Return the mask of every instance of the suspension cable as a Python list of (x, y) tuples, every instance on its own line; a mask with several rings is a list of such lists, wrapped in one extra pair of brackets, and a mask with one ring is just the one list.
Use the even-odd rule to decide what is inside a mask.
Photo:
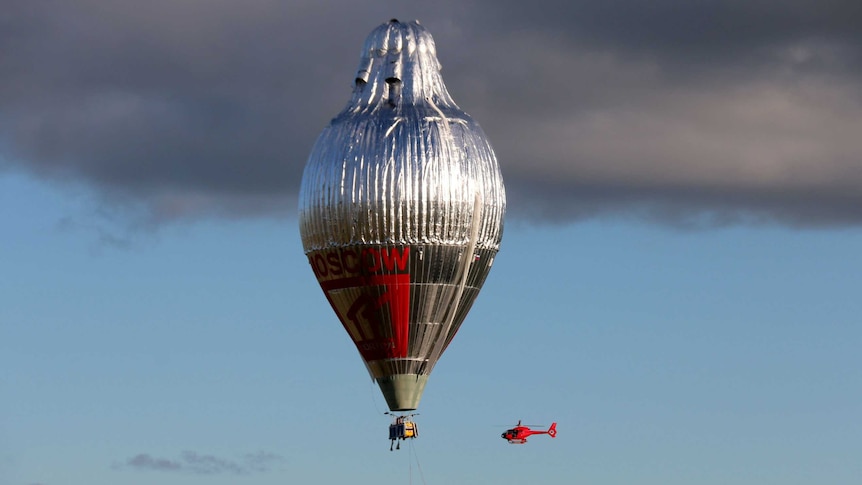
[[(423, 485), (427, 485), (424, 476), (421, 466), (419, 462), (418, 456), (415, 451), (415, 447), (412, 438), (409, 442), (409, 451), (416, 463), (418, 472)], [(409, 477), (411, 485), (412, 485), (412, 463), (411, 461), (410, 470), (410, 477)]]

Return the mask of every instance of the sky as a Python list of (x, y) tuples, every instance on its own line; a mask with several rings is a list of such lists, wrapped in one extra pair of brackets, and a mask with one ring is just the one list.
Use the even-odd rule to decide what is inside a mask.
[[(858, 285), (862, 259), (862, 8), (850, 1), (577, 2), (535, 1), (382, 2), (245, 0), (47, 1), (5, 0), (0, 18), (0, 484), (16, 485), (357, 483), (856, 484), (862, 479), (862, 324)], [(388, 19), (419, 20), (434, 37), (445, 83), (456, 102), (482, 125), (500, 161), (508, 199), (505, 233), (493, 270), (457, 337), (436, 366), (419, 409), (420, 438), (390, 453), (384, 401), (307, 267), (295, 214), (302, 170), (317, 134), (347, 103), (365, 36)], [(524, 446), (509, 446), (498, 436), (519, 419), (530, 424), (558, 423), (557, 438), (537, 437)]]

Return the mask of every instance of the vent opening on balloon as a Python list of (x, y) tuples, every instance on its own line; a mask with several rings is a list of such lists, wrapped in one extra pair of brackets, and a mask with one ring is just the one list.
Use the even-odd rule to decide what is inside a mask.
[(398, 100), (399, 100), (401, 96), (402, 80), (396, 77), (389, 77), (385, 79), (385, 81), (389, 88), (389, 95), (388, 100), (390, 105), (394, 106), (398, 104)]

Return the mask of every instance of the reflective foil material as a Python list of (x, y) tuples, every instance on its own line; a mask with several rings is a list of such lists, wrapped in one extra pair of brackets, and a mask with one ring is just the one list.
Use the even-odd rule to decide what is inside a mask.
[(323, 290), (393, 411), (416, 410), (428, 375), (462, 323), (485, 280), (501, 243), (505, 206), (505, 190), (496, 157), (480, 126), (454, 103), (443, 82), (432, 36), (417, 22), (403, 23), (393, 20), (376, 28), (365, 41), (351, 99), (344, 110), (324, 129), (313, 148), (304, 171), (299, 200), (300, 231), (306, 256)]

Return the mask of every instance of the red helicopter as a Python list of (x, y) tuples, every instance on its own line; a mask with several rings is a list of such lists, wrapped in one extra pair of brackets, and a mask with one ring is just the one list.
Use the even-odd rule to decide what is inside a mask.
[(554, 438), (556, 437), (556, 422), (552, 423), (548, 430), (544, 431), (536, 431), (525, 425), (522, 425), (520, 419), (516, 426), (502, 433), (501, 437), (506, 440), (511, 444), (526, 444), (528, 436), (539, 434), (547, 434)]

